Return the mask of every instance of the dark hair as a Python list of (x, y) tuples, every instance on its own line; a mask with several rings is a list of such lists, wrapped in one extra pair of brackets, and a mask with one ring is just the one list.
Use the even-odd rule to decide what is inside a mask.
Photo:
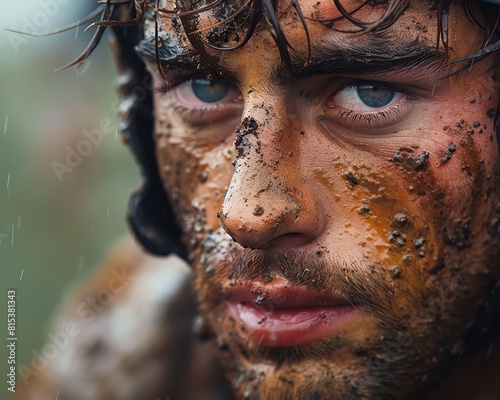
[[(107, 0), (79, 23), (81, 24), (99, 18), (97, 22), (92, 23), (89, 27), (97, 27), (96, 32), (88, 47), (74, 60), (60, 69), (67, 68), (75, 65), (80, 66), (86, 61), (98, 44), (106, 28), (114, 26), (130, 27), (141, 25), (149, 13), (157, 21), (158, 16), (178, 17), (189, 40), (194, 48), (207, 63), (213, 67), (217, 66), (206, 51), (207, 47), (223, 51), (230, 51), (244, 46), (251, 37), (261, 21), (265, 22), (275, 42), (285, 65), (291, 66), (290, 55), (291, 48), (280, 25), (278, 14), (278, 0), (180, 0), (172, 1), (172, 9), (158, 8), (159, 0)], [(410, 4), (411, 0), (366, 0), (356, 8), (349, 10), (344, 7), (341, 0), (332, 0), (342, 16), (334, 19), (315, 19), (334, 30), (338, 20), (348, 20), (352, 25), (350, 32), (360, 32), (381, 31), (394, 24)], [(458, 66), (455, 73), (468, 69), (474, 64), (490, 56), (500, 50), (500, 41), (497, 37), (500, 33), (500, 0), (459, 0), (469, 20), (482, 27), (484, 34), (480, 48), (465, 57), (450, 61)], [(449, 39), (449, 12), (451, 4), (456, 0), (429, 0), (429, 8), (436, 10), (438, 21), (438, 36), (436, 40), (436, 48), (443, 46), (447, 51)], [(225, 45), (207, 40), (202, 33), (215, 28), (233, 33), (232, 45)], [(386, 8), (383, 14), (377, 21), (365, 22), (356, 17), (357, 12), (367, 6), (382, 6)], [(200, 14), (208, 11), (217, 11), (221, 17), (220, 23), (208, 27), (200, 27), (198, 23)], [(307, 40), (310, 46), (307, 20), (314, 20), (303, 15), (298, 0), (291, 0), (290, 6), (297, 12), (306, 34)], [(74, 28), (75, 24), (49, 34), (51, 34)]]

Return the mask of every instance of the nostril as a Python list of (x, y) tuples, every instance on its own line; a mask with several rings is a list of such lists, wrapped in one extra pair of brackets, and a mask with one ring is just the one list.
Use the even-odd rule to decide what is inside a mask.
[(314, 236), (310, 236), (300, 233), (287, 233), (279, 236), (270, 241), (270, 246), (274, 248), (295, 248), (299, 247), (304, 246), (310, 243), (314, 240)]

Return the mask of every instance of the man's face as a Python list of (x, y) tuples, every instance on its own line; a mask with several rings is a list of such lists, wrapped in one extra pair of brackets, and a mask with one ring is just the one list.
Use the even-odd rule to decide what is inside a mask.
[[(355, 27), (343, 18), (331, 25), (320, 22), (341, 15), (332, 1), (303, 0), (298, 2), (306, 19), (311, 45), (310, 61), (304, 27), (289, 1), (280, 2), (279, 20), (288, 41), (293, 67), (291, 73), (285, 66), (264, 20), (244, 48), (223, 52), (204, 47), (213, 61), (219, 65), (223, 78), (203, 68), (204, 61), (195, 55), (178, 19), (160, 18), (159, 53), (176, 58), (164, 64), (164, 80), (149, 61), (155, 80), (155, 135), (160, 172), (185, 234), (204, 315), (217, 338), (223, 363), (237, 395), (255, 398), (388, 398), (413, 393), (431, 384), (461, 351), (466, 328), (470, 326), (498, 274), (499, 240), (496, 232), (500, 210), (496, 171), (499, 157), (492, 116), (499, 99), (489, 60), (450, 78), (449, 60), (466, 55), (480, 47), (482, 32), (466, 18), (461, 8), (451, 8), (448, 60), (442, 49), (436, 53), (437, 15), (425, 2), (413, 4), (395, 24), (382, 32), (352, 33)], [(202, 38), (212, 44), (230, 45), (236, 36), (214, 28), (203, 31)], [(365, 7), (354, 16), (367, 22), (381, 17), (384, 7)], [(209, 12), (195, 19), (201, 26), (211, 26), (223, 13)], [(146, 41), (154, 44), (154, 23), (146, 25)], [(346, 0), (343, 4), (348, 11), (359, 7), (358, 1)]]

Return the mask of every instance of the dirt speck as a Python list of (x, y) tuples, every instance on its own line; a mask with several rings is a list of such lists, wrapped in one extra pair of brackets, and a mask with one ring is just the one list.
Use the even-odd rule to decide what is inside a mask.
[(410, 166), (414, 171), (419, 171), (427, 167), (429, 158), (429, 152), (425, 151), (416, 156), (411, 155), (415, 151), (411, 148), (403, 147), (396, 150), (396, 151), (393, 157), (393, 161)]
[(406, 243), (406, 236), (405, 234), (398, 231), (399, 230), (395, 230), (391, 232), (388, 237), (389, 242), (397, 244), (399, 247), (403, 247)]
[(259, 206), (256, 206), (253, 212), (253, 215), (258, 216), (259, 216), (263, 215), (264, 211), (264, 208), (263, 207), (258, 205)]
[(235, 146), (238, 152), (238, 158), (245, 157), (248, 153), (251, 146), (249, 141), (247, 137), (249, 135), (253, 135), (258, 138), (258, 125), (254, 118), (250, 117), (245, 117), (240, 125), (237, 129), (235, 133), (236, 133)]
[(352, 172), (348, 172), (346, 175), (347, 180), (353, 184), (353, 185), (357, 185), (359, 183), (358, 179), (354, 176)]
[[(444, 156), (440, 158), (440, 163), (445, 163), (449, 161), (452, 157), (452, 155), (456, 150), (457, 149), (455, 144), (451, 143), (445, 151), (445, 152)], [(470, 130), (468, 133), (469, 134)], [(474, 132), (473, 130), (472, 133)]]

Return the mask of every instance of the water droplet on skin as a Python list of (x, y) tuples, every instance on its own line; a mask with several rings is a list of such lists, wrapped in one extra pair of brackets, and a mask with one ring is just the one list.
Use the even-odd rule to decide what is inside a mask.
[(397, 244), (399, 247), (403, 247), (405, 245), (406, 241), (406, 235), (396, 230), (395, 230), (391, 232), (388, 238), (389, 242)]
[(255, 304), (258, 305), (262, 305), (266, 299), (265, 295), (261, 294), (260, 294), (255, 301)]
[(414, 241), (414, 245), (416, 249), (421, 248), (425, 243), (425, 239), (423, 238), (419, 238)]
[(389, 270), (393, 278), (399, 278), (401, 276), (401, 272), (398, 266), (393, 266), (389, 268)]
[(402, 213), (399, 213), (394, 216), (394, 219), (400, 227), (404, 226), (408, 223), (409, 219), (406, 214)]
[(205, 183), (208, 180), (209, 174), (207, 171), (202, 172), (199, 176), (199, 180), (201, 183)]
[(369, 206), (365, 205), (363, 205), (360, 210), (360, 213), (366, 213), (370, 212), (370, 210)]

